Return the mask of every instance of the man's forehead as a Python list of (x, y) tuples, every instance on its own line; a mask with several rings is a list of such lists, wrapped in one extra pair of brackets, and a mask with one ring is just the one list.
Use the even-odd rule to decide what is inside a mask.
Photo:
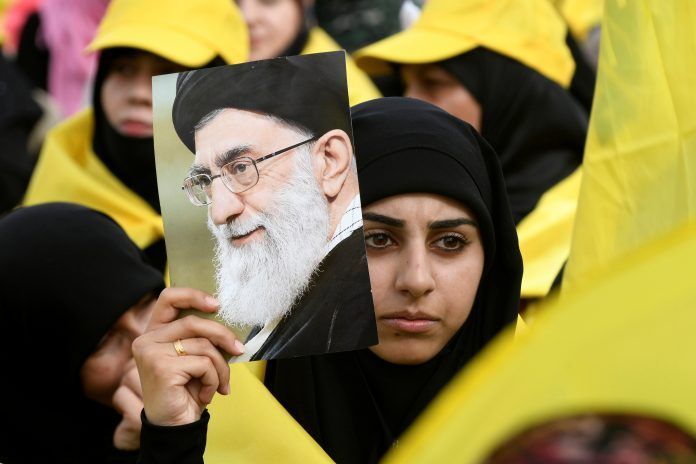
[(243, 146), (253, 151), (264, 149), (265, 145), (271, 144), (276, 140), (292, 139), (293, 131), (267, 114), (230, 108), (221, 111), (195, 131), (196, 155), (208, 156), (212, 153), (217, 153), (239, 146)]

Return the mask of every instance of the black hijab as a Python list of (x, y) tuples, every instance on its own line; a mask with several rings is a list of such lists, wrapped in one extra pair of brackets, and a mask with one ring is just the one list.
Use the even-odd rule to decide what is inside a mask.
[(16, 210), (0, 220), (0, 315), (2, 319), (0, 360), (4, 373), (0, 386), (2, 433), (0, 437), (0, 462), (8, 464), (20, 462), (69, 462), (73, 463), (116, 462), (120, 456), (112, 446), (113, 431), (121, 418), (115, 411), (84, 397), (80, 379), (80, 368), (119, 317), (148, 293), (163, 288), (161, 273), (143, 262), (142, 253), (119, 226), (105, 215), (81, 206), (64, 203), (50, 203)]
[(573, 172), (581, 164), (587, 127), (587, 114), (566, 90), (536, 71), (510, 58), (484, 48), (477, 48), (458, 56), (438, 63), (460, 81), (479, 103), (482, 110), (481, 133), (498, 153), (509, 196), (512, 213), (516, 224), (525, 217), (535, 206), (543, 193)]
[(101, 160), (118, 179), (147, 202), (155, 211), (160, 212), (159, 196), (157, 186), (153, 137), (130, 137), (120, 134), (109, 122), (104, 112), (101, 100), (101, 91), (105, 80), (109, 74), (115, 61), (122, 57), (137, 54), (138, 50), (126, 48), (108, 48), (101, 53), (96, 74), (92, 102), (94, 113), (95, 125), (93, 143), (93, 148), (96, 154)]
[(452, 198), (468, 206), (477, 217), (485, 251), (484, 271), (470, 316), (441, 352), (428, 362), (414, 366), (395, 365), (380, 359), (368, 350), (268, 362), (265, 383), (277, 398), (333, 459), (340, 463), (376, 462), (454, 375), (504, 327), (515, 320), (518, 308), (522, 266), (516, 233), (497, 156), (490, 146), (472, 127), (435, 106), (418, 100), (397, 97), (373, 100), (353, 107), (352, 118), (362, 201), (366, 205), (390, 196), (417, 192), (438, 194)]

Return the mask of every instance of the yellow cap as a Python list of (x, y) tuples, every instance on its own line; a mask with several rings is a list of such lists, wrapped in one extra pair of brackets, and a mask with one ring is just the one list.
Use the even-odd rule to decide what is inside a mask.
[(419, 19), (408, 29), (362, 49), (354, 54), (358, 65), (369, 74), (386, 74), (390, 69), (386, 62), (405, 64), (418, 64), (433, 63), (454, 57), (477, 47), (482, 46), (512, 58), (537, 71), (565, 87), (570, 83), (575, 65), (565, 41), (567, 30), (565, 23), (548, 0), (428, 0)]
[(249, 44), (247, 28), (240, 13), (233, 0), (112, 0), (97, 32), (96, 36), (87, 49), (93, 51), (116, 47), (127, 47), (140, 49), (157, 55), (184, 66), (191, 67), (199, 67), (211, 61), (215, 56), (219, 56), (228, 63), (240, 63), (248, 60)]

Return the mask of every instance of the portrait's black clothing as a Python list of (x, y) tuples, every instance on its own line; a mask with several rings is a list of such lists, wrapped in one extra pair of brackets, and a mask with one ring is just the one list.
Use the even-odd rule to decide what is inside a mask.
[(377, 344), (377, 338), (372, 298), (363, 241), (363, 228), (358, 228), (348, 237), (335, 246), (320, 263), (313, 277), (312, 284), (305, 293), (293, 306), (288, 316), (281, 321), (254, 355), (251, 360), (297, 357), (303, 355), (352, 350)]

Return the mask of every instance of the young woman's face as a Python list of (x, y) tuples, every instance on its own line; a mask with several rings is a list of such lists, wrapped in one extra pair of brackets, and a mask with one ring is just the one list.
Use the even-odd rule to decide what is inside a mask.
[(389, 362), (399, 364), (419, 364), (430, 360), (441, 350), (464, 323), (469, 315), (476, 295), (484, 264), (484, 251), (476, 220), (465, 206), (449, 198), (433, 194), (415, 193), (388, 197), (363, 208), (365, 237), (370, 276), (377, 320), (379, 345), (369, 348), (379, 357)]
[(108, 122), (121, 134), (130, 137), (151, 137), (153, 132), (152, 127), (152, 101), (151, 78), (155, 75), (177, 72), (184, 70), (185, 68), (158, 56), (145, 52), (134, 51), (133, 53), (123, 54), (114, 60), (101, 88), (101, 103)]
[(277, 57), (288, 48), (300, 31), (302, 25), (303, 15), (301, 2), (294, 0), (236, 0), (248, 26), (250, 39), (250, 61), (273, 58)]
[(440, 66), (429, 64), (423, 65), (407, 65), (402, 67), (402, 75), (406, 88), (405, 96), (422, 100), (438, 106), (456, 117), (469, 123), (480, 132), (481, 128), (481, 107), (472, 94), (453, 76)]
[(112, 398), (119, 385), (128, 365), (132, 360), (131, 346), (134, 339), (143, 334), (150, 319), (156, 300), (154, 294), (149, 294), (122, 315), (103, 338), (97, 348), (84, 363), (80, 372), (81, 381), (84, 393), (88, 398), (111, 407)]

